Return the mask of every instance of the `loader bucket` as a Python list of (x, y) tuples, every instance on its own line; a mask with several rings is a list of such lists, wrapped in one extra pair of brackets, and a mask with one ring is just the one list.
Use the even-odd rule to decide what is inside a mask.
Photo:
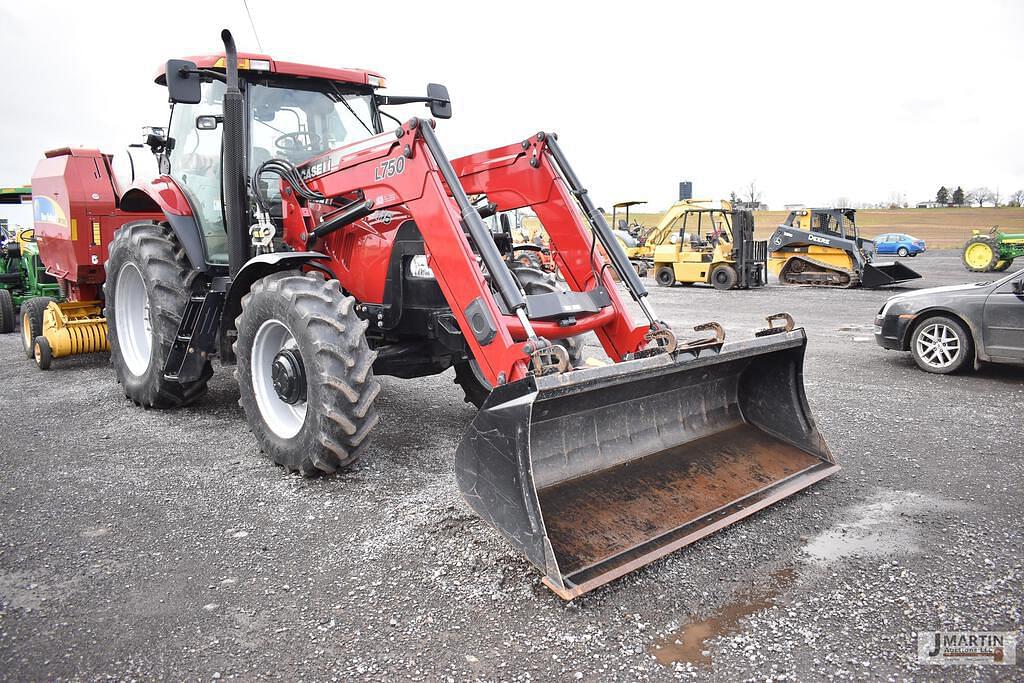
[(900, 263), (891, 261), (869, 263), (865, 265), (861, 278), (862, 288), (875, 288), (898, 283), (922, 277), (919, 273)]
[(807, 406), (801, 373), (807, 337), (801, 329), (726, 345), (720, 353), (662, 355), (546, 377), (533, 377), (496, 388), (470, 426), (456, 453), (456, 478), (467, 504), (544, 573), (544, 582), (561, 597), (569, 600), (718, 530), (808, 486), (838, 470)]

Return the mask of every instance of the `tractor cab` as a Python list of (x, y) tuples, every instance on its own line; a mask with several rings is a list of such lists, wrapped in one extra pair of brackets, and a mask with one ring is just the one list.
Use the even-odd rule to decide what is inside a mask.
[[(371, 71), (332, 69), (276, 61), (265, 55), (244, 54), (239, 57), (239, 87), (244, 98), (245, 174), (258, 184), (273, 219), (281, 216), (280, 185), (275, 178), (256, 177), (261, 167), (272, 160), (283, 160), (293, 167), (334, 149), (380, 133), (382, 128), (376, 89), (384, 86), (384, 79)], [(150, 136), (149, 144), (158, 157), (162, 174), (171, 177), (192, 211), (205, 241), (205, 261), (214, 264), (227, 264), (228, 254), (222, 187), (223, 112), (225, 87), (223, 55), (209, 55), (168, 62), (172, 77), (168, 83), (168, 69), (161, 70), (155, 82), (169, 87), (172, 103), (166, 138)]]

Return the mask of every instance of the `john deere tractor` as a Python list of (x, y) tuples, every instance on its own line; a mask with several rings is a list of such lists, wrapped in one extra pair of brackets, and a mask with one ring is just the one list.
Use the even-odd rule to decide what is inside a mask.
[(0, 233), (0, 333), (11, 333), (15, 330), (16, 311), (20, 308), (23, 318), (30, 319), (32, 324), (22, 326), (28, 335), (32, 329), (38, 330), (40, 323), (35, 323), (37, 318), (41, 321), (43, 310), (49, 302), (60, 298), (59, 285), (53, 277), (47, 274), (39, 258), (39, 250), (35, 241), (33, 229), (21, 229), (4, 227)]
[(998, 226), (994, 226), (986, 235), (977, 230), (973, 230), (973, 236), (965, 243), (962, 254), (962, 262), (968, 270), (975, 272), (1001, 272), (1007, 270), (1012, 264), (1015, 258), (1024, 256), (1024, 233), (1012, 234), (1002, 232), (998, 230)]

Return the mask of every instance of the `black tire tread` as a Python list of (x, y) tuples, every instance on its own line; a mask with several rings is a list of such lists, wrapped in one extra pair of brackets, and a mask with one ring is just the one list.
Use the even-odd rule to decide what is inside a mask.
[[(190, 296), (201, 290), (206, 276), (191, 267), (184, 250), (169, 227), (153, 222), (134, 222), (126, 224), (117, 230), (109, 247), (110, 258), (105, 262), (106, 276), (103, 288), (105, 301), (104, 315), (107, 319), (112, 363), (118, 380), (130, 400), (145, 408), (174, 408), (190, 404), (203, 395), (213, 371), (208, 361), (198, 381), (181, 383), (166, 380), (163, 375), (163, 362), (167, 357)], [(132, 258), (149, 285), (150, 316), (153, 332), (153, 360), (141, 382), (134, 381), (120, 353), (113, 304), (115, 293), (115, 275), (128, 259)]]
[[(992, 272), (999, 261), (999, 247), (995, 240), (986, 235), (976, 235), (968, 240), (963, 249), (961, 255), (962, 265), (971, 272)], [(976, 243), (984, 243), (989, 245), (993, 253), (993, 259), (985, 267), (979, 268), (974, 268), (968, 264), (966, 257), (966, 253), (969, 246)]]
[(34, 358), (34, 339), (42, 334), (42, 324), (44, 311), (54, 299), (50, 297), (34, 297), (22, 303), (21, 309), (22, 317), (28, 316), (30, 324), (29, 327), (29, 335), (30, 345), (25, 349), (26, 357), (30, 360)]
[(0, 333), (5, 334), (11, 333), (15, 330), (16, 314), (11, 294), (9, 290), (0, 287)]
[[(379, 419), (373, 404), (380, 390), (380, 385), (371, 372), (376, 353), (370, 350), (364, 335), (368, 323), (355, 315), (354, 299), (343, 294), (337, 280), (325, 280), (322, 274), (307, 275), (297, 271), (284, 271), (269, 275), (256, 282), (242, 299), (242, 310), (235, 323), (240, 335), (233, 346), (238, 362), (235, 372), (240, 388), (240, 403), (262, 451), (275, 463), (306, 476), (329, 474), (354, 463), (364, 452), (369, 436)], [(306, 422), (299, 433), (288, 444), (272, 433), (263, 422), (253, 391), (250, 373), (251, 336), (262, 322), (258, 307), (278, 296), (293, 313), (286, 322), (302, 348), (315, 348), (311, 362), (305, 357), (309, 397)], [(313, 401), (315, 382), (318, 399)]]

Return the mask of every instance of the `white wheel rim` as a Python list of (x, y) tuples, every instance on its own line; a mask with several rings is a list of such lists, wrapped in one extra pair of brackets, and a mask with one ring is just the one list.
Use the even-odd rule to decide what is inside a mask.
[(959, 357), (962, 351), (961, 339), (955, 330), (947, 325), (939, 323), (933, 323), (925, 326), (917, 336), (916, 347), (917, 355), (928, 366), (937, 369), (942, 369), (951, 366)]
[(273, 385), (272, 370), (274, 359), (280, 351), (287, 349), (297, 349), (298, 345), (289, 328), (277, 319), (270, 319), (261, 324), (255, 335), (250, 365), (253, 389), (258, 407), (264, 422), (273, 433), (282, 438), (289, 439), (299, 433), (305, 420), (308, 405), (305, 400), (290, 404), (281, 399)]
[(115, 311), (118, 342), (121, 354), (130, 372), (136, 376), (142, 376), (148, 369), (152, 354), (152, 336), (148, 295), (141, 273), (134, 263), (125, 263), (118, 273), (115, 292)]

